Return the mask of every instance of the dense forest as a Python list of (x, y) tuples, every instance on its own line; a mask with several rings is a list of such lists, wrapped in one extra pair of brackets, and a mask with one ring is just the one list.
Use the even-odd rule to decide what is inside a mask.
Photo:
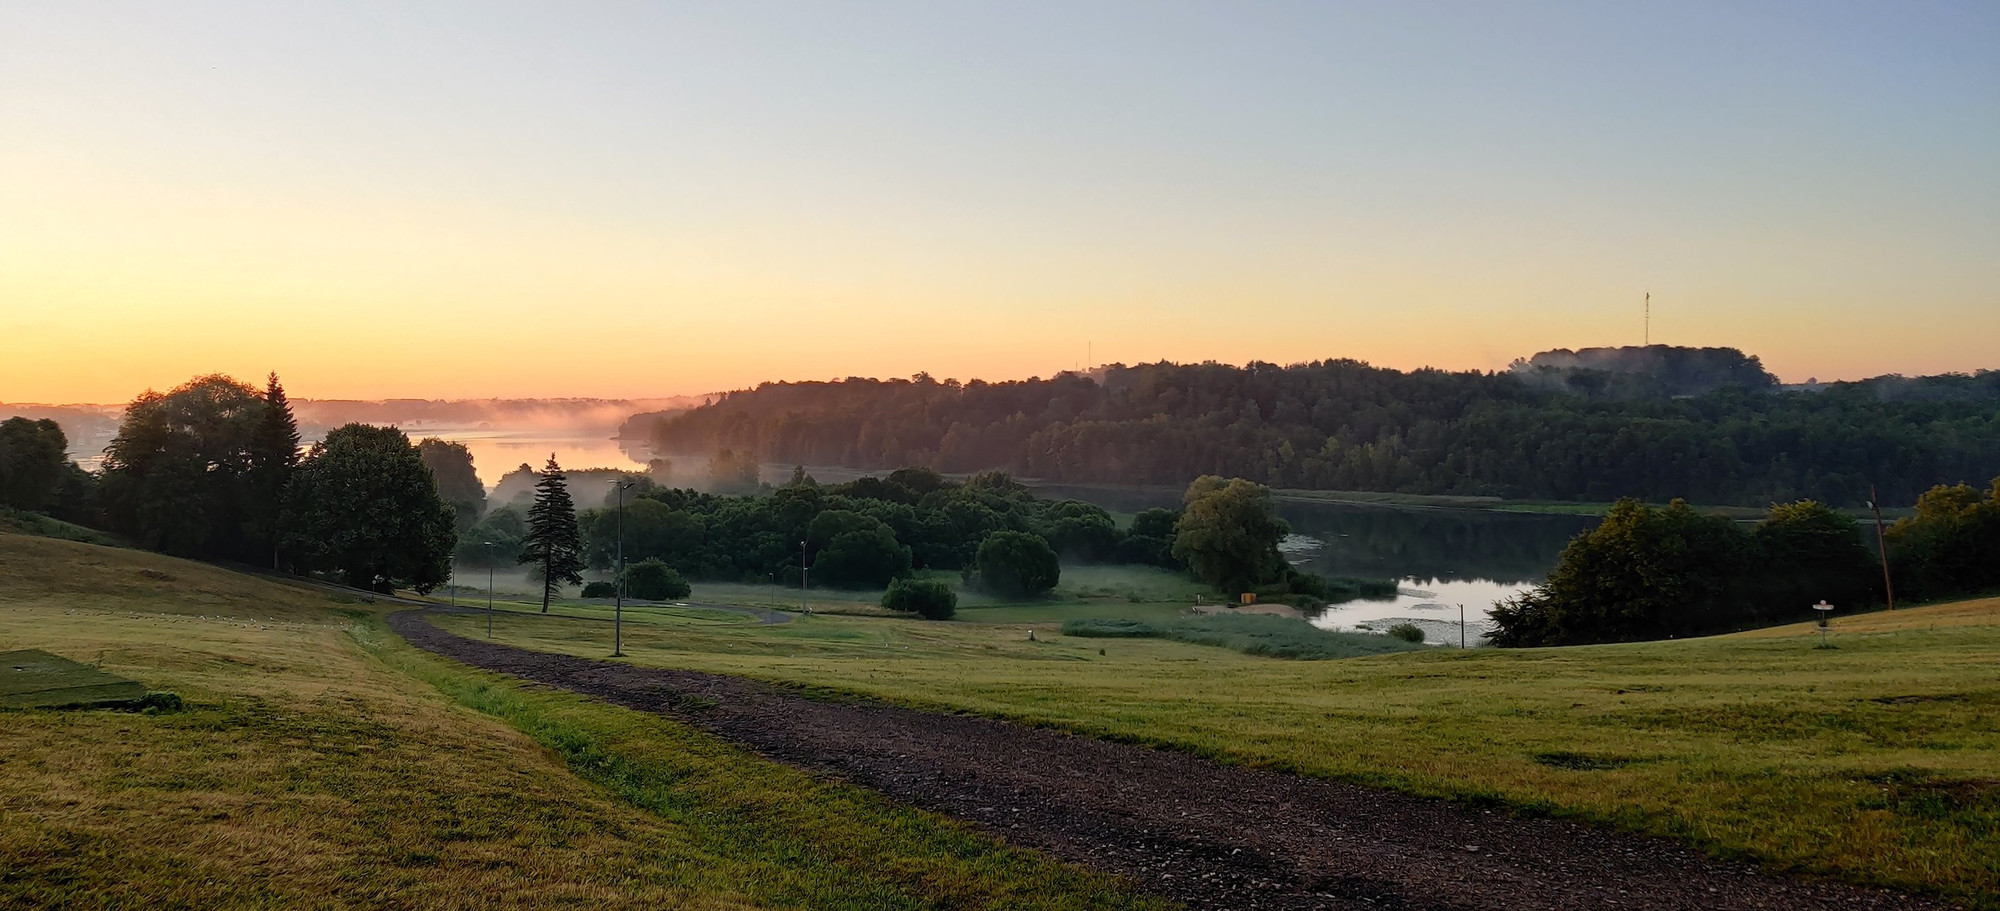
[(766, 384), (677, 415), (644, 418), (624, 435), (648, 437), (665, 452), (749, 451), (770, 462), (880, 468), (917, 464), (952, 473), (997, 469), (1047, 481), (1181, 485), (1202, 474), (1237, 476), (1279, 487), (1601, 501), (1627, 496), (1718, 504), (1764, 505), (1806, 498), (1841, 506), (1860, 505), (1874, 484), (1886, 503), (1910, 503), (1934, 484), (1991, 477), (2000, 470), (2000, 372), (1779, 387), (1754, 359), (1732, 349), (1654, 348), (1615, 358), (1601, 350), (1540, 355), (1499, 373), (1383, 369), (1348, 359), (1291, 365), (1151, 364), (1001, 383), (898, 379)]

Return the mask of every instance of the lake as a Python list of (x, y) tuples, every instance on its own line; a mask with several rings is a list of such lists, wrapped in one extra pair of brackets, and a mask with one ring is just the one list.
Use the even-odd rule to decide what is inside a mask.
[[(1328, 629), (1381, 628), (1395, 622), (1411, 622), (1425, 630), (1428, 642), (1459, 642), (1459, 606), (1464, 606), (1467, 643), (1473, 643), (1491, 626), (1487, 615), (1494, 602), (1513, 596), (1543, 580), (1570, 539), (1598, 524), (1597, 517), (1519, 514), (1483, 510), (1359, 505), (1280, 499), (1275, 506), (1295, 532), (1280, 548), (1296, 566), (1322, 575), (1396, 580), (1399, 592), (1395, 599), (1341, 603), (1312, 618), (1314, 624)], [(1085, 500), (1119, 513), (1180, 505), (1180, 493), (1168, 488), (1122, 488), (1053, 485), (1036, 487), (1037, 495)]]

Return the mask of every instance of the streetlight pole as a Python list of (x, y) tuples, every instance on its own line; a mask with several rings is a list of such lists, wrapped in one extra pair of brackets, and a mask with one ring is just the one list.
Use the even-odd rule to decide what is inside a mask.
[(613, 479), (616, 498), (615, 525), (617, 542), (614, 621), (614, 649), (611, 657), (622, 657), (622, 603), (625, 592), (625, 563), (622, 538), (622, 496), (625, 491), (633, 486), (633, 482)]
[(777, 587), (775, 579), (775, 573), (768, 573), (771, 584), (771, 591), (774, 607), (777, 603), (778, 599), (777, 594)]
[[(487, 635), (490, 640), (493, 635), (494, 591), (494, 571), (490, 551), (488, 552), (489, 572), (488, 599), (487, 624)], [(486, 541), (482, 545), (489, 548), (497, 546), (496, 542)]]
[(807, 541), (801, 541), (801, 556), (802, 586), (801, 595), (802, 613), (811, 613), (807, 599), (807, 595), (809, 587), (809, 568), (807, 564)]

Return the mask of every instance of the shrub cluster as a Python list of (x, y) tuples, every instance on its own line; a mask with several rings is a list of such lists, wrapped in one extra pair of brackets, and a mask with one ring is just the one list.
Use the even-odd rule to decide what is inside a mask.
[(937, 620), (949, 620), (955, 615), (957, 596), (947, 583), (936, 580), (898, 579), (890, 584), (881, 601), (882, 607), (901, 612), (914, 613), (926, 619)]
[(626, 593), (637, 600), (657, 601), (683, 599), (690, 595), (691, 587), (687, 581), (676, 569), (657, 559), (649, 558), (626, 567), (625, 576)]

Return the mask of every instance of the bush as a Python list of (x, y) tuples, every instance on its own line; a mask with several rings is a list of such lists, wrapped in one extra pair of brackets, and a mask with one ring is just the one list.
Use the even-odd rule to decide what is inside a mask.
[(603, 598), (615, 598), (617, 594), (616, 585), (610, 582), (594, 581), (585, 584), (582, 590), (581, 597), (586, 599)]
[(626, 591), (631, 597), (641, 600), (655, 601), (687, 598), (691, 592), (691, 587), (679, 572), (658, 559), (649, 558), (626, 567), (625, 576)]
[(1037, 597), (1053, 588), (1060, 579), (1060, 564), (1056, 553), (1042, 537), (1030, 533), (1010, 531), (997, 531), (987, 537), (980, 545), (974, 560), (977, 583), (982, 589), (1004, 597), (1023, 598)]
[(1422, 643), (1426, 636), (1424, 631), (1419, 627), (1410, 623), (1400, 623), (1387, 628), (1386, 635), (1411, 643)]
[(957, 600), (956, 594), (945, 582), (930, 580), (898, 579), (891, 583), (880, 602), (882, 606), (892, 610), (915, 613), (927, 619), (936, 620), (949, 620), (954, 616)]

